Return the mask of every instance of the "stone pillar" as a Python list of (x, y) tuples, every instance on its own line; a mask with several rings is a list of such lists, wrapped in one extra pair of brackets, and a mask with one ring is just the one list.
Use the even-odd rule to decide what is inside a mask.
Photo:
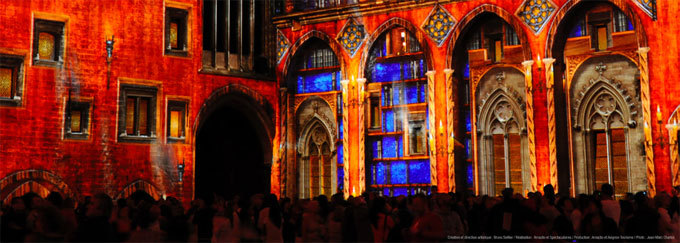
[(545, 65), (546, 85), (547, 97), (548, 119), (549, 150), (550, 172), (550, 183), (554, 188), (557, 193), (558, 189), (557, 176), (558, 176), (557, 169), (556, 146), (556, 130), (554, 94), (554, 79), (553, 64), (556, 59), (550, 58), (546, 58), (542, 60)]
[(350, 124), (348, 122), (349, 118), (348, 105), (349, 100), (348, 95), (349, 90), (348, 89), (349, 80), (341, 80), (342, 92), (342, 105), (343, 139), (343, 170), (344, 174), (343, 181), (343, 194), (345, 198), (348, 198), (350, 194), (350, 174), (349, 151), (350, 144), (349, 133), (349, 128)]
[(359, 129), (358, 138), (358, 148), (359, 146), (358, 162), (357, 166), (359, 175), (358, 176), (359, 180), (358, 181), (359, 194), (363, 193), (366, 189), (365, 187), (366, 183), (365, 172), (365, 117), (366, 86), (365, 88), (366, 78), (357, 78), (357, 86), (358, 112), (357, 121)]
[(648, 189), (650, 198), (654, 196), (656, 191), (655, 184), (654, 158), (653, 143), (651, 129), (652, 121), (651, 123), (650, 99), (649, 82), (648, 59), (647, 53), (651, 49), (648, 47), (642, 47), (637, 50), (639, 57), (640, 79), (640, 91), (643, 113), (645, 137), (645, 148), (647, 171)]
[(428, 71), (426, 73), (428, 84), (427, 82), (428, 90), (428, 127), (429, 125), (428, 134), (428, 138), (430, 150), (430, 154), (429, 159), (430, 159), (431, 181), (432, 186), (437, 186), (437, 165), (436, 161), (437, 149), (435, 142), (436, 132), (437, 129), (435, 125), (435, 71)]
[(528, 144), (529, 149), (530, 167), (530, 175), (531, 191), (537, 191), (537, 177), (535, 147), (534, 117), (533, 97), (532, 68), (534, 62), (533, 60), (523, 61), (522, 64), (525, 70), (525, 79), (526, 113), (526, 121)]
[(445, 78), (446, 86), (446, 105), (447, 117), (446, 115), (447, 123), (447, 147), (448, 177), (448, 192), (456, 192), (455, 163), (455, 147), (454, 124), (454, 107), (455, 103), (453, 99), (453, 74), (454, 70), (450, 69), (445, 69), (444, 71), (446, 79)]

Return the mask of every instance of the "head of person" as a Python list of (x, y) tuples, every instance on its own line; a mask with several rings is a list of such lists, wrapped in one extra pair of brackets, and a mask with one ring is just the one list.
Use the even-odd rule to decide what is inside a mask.
[(603, 183), (601, 187), (601, 191), (602, 195), (608, 197), (613, 198), (614, 193), (614, 189), (612, 185), (607, 183)]
[(101, 193), (92, 196), (91, 203), (87, 205), (86, 216), (91, 218), (96, 217), (110, 217), (113, 206), (112, 199), (108, 195)]

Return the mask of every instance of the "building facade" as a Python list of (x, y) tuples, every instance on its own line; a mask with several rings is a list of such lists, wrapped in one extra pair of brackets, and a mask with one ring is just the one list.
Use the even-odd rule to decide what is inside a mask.
[(575, 0), (385, 1), (340, 0), (270, 1), (235, 0), (65, 1), (50, 2), (10, 0), (0, 4), (0, 29), (6, 38), (0, 38), (0, 162), (0, 194), (2, 201), (29, 191), (45, 194), (54, 190), (75, 198), (99, 192), (122, 198), (139, 189), (157, 198), (167, 195), (189, 199), (217, 193), (225, 196), (269, 191), (282, 197), (310, 197), (342, 193), (347, 196), (371, 191), (390, 196), (459, 191), (495, 195), (508, 186), (521, 193), (540, 190), (550, 183), (560, 192), (591, 193), (603, 183), (613, 184), (617, 194), (645, 190), (653, 194), (680, 185), (680, 160), (678, 154), (678, 84), (680, 24), (673, 20), (680, 7), (670, 1), (622, 0), (594, 1)]

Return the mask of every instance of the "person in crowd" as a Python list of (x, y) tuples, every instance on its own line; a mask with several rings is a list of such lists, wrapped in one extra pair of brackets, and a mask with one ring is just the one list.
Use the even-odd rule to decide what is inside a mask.
[(614, 220), (615, 224), (618, 226), (620, 222), (621, 210), (620, 203), (614, 199), (614, 190), (613, 186), (607, 183), (603, 183), (601, 187), (601, 196), (600, 201), (602, 205), (602, 210), (604, 215)]

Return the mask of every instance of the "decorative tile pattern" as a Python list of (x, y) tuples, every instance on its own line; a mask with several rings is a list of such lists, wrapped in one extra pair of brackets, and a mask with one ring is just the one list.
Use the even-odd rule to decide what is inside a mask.
[(352, 18), (347, 21), (345, 25), (338, 34), (337, 39), (343, 47), (351, 56), (355, 56), (354, 55), (363, 42), (365, 38), (365, 30), (364, 26), (359, 24)]
[(288, 40), (280, 30), (277, 30), (277, 63), (280, 62), (287, 52), (290, 46), (290, 44)]
[(517, 12), (517, 14), (523, 21), (528, 26), (537, 34), (541, 31), (543, 27), (550, 17), (555, 11), (556, 5), (549, 0), (526, 0), (520, 7)]
[(443, 8), (439, 5), (436, 5), (432, 10), (430, 14), (426, 20), (421, 27), (436, 44), (440, 47), (444, 42), (453, 28), (456, 22), (454, 18), (449, 14), (447, 10)]
[(656, 6), (656, 1), (652, 0), (635, 0), (634, 2), (646, 13), (655, 20), (656, 20), (656, 15), (657, 11)]

